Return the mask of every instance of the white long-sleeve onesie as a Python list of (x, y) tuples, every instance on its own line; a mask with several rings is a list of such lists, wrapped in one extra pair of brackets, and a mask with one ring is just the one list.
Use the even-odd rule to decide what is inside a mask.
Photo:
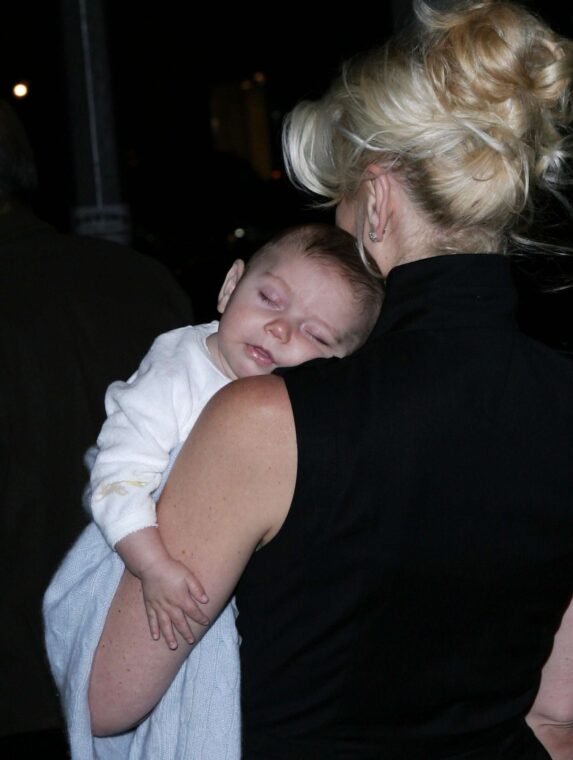
[(108, 388), (105, 399), (107, 417), (97, 441), (99, 450), (91, 472), (91, 506), (93, 517), (111, 547), (130, 533), (157, 524), (153, 494), (160, 484), (163, 473), (168, 465), (170, 452), (185, 440), (205, 405), (215, 393), (230, 381), (214, 364), (206, 344), (207, 337), (218, 329), (218, 321), (207, 324), (184, 327), (161, 335), (157, 338), (135, 374), (126, 382), (115, 382)]

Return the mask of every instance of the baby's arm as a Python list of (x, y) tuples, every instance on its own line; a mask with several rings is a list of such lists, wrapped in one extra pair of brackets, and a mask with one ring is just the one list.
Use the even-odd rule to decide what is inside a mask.
[(159, 486), (171, 452), (183, 438), (184, 420), (190, 417), (193, 401), (193, 392), (186, 353), (186, 328), (164, 334), (158, 338), (134, 375), (126, 382), (114, 382), (106, 393), (106, 410), (108, 417), (98, 438), (99, 451), (91, 473), (91, 506), (94, 519), (112, 548), (116, 549), (129, 570), (142, 581), (146, 607), (152, 636), (162, 632), (170, 646), (175, 642), (172, 623), (187, 640), (191, 634), (185, 614), (203, 624), (207, 619), (189, 595), (202, 602), (205, 597), (202, 587), (184, 566), (170, 558), (164, 547), (156, 527), (155, 501), (152, 495)]
[(115, 547), (129, 571), (141, 580), (145, 606), (152, 638), (158, 640), (161, 632), (171, 650), (178, 648), (173, 626), (191, 646), (195, 641), (187, 617), (205, 625), (209, 625), (209, 620), (194, 600), (206, 603), (208, 599), (203, 588), (192, 573), (182, 563), (175, 560), (168, 553), (157, 529), (152, 527), (142, 529), (121, 539)]
[(177, 330), (158, 337), (135, 374), (126, 382), (115, 382), (110, 385), (104, 398), (107, 416), (97, 441), (99, 450), (91, 472), (91, 510), (94, 518), (111, 547), (127, 535), (137, 530), (156, 525), (155, 499), (151, 496), (158, 488), (169, 461), (170, 452), (181, 441), (179, 420), (190, 412), (191, 391), (184, 367), (184, 356), (180, 355), (181, 331)]

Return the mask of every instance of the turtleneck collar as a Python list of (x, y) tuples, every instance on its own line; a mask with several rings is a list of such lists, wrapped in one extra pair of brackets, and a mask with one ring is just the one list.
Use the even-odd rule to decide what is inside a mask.
[(516, 327), (516, 296), (509, 259), (505, 256), (494, 254), (453, 254), (427, 258), (398, 266), (391, 270), (387, 279), (385, 298), (379, 318), (371, 337), (393, 330), (414, 329), (441, 329), (465, 327), (493, 327), (511, 329)]

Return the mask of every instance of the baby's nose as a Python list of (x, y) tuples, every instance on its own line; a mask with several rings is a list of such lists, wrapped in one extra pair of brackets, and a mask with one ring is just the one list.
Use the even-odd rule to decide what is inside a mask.
[(283, 319), (276, 319), (267, 324), (266, 330), (278, 340), (282, 343), (286, 343), (291, 339), (292, 329), (288, 321)]

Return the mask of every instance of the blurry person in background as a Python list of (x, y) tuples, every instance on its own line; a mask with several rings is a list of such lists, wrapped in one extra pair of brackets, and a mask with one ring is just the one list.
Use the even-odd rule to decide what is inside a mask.
[(0, 614), (4, 623), (0, 637), (0, 750), (18, 752), (40, 747), (52, 757), (67, 756), (58, 697), (45, 656), (40, 608), (42, 595), (61, 558), (88, 520), (80, 501), (88, 476), (83, 461), (84, 451), (94, 442), (104, 419), (104, 392), (113, 378), (130, 375), (157, 335), (194, 321), (190, 299), (163, 265), (157, 261), (116, 243), (61, 234), (33, 214), (32, 202), (37, 183), (36, 168), (32, 150), (21, 122), (9, 104), (0, 101), (0, 563)]

